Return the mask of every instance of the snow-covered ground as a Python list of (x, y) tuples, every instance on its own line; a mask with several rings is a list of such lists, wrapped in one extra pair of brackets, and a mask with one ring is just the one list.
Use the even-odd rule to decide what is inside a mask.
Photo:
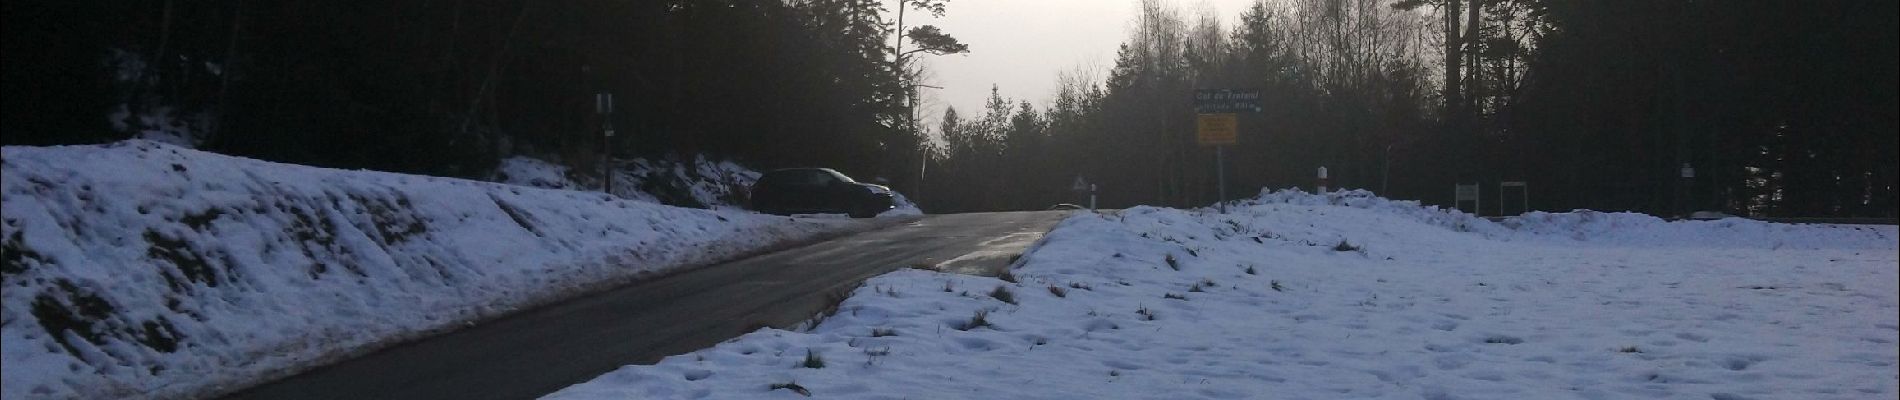
[(1112, 213), (1077, 212), (1045, 237), (1013, 268), (1014, 282), (909, 269), (874, 277), (843, 303), (838, 312), (807, 331), (764, 330), (649, 366), (629, 366), (547, 396), (556, 399), (694, 398), (864, 398), (1075, 399), (1079, 398), (1490, 399), (1892, 399), (1898, 392), (1897, 228), (1774, 224), (1743, 220), (1669, 222), (1637, 214), (1582, 212), (1532, 215), (1499, 223), (1359, 192), (1325, 195), (1274, 191), (1232, 208), (1229, 213), (1140, 207)]
[(880, 217), (890, 217), (919, 216), (924, 215), (917, 205), (899, 192), (893, 190), (889, 192), (893, 195), (893, 208), (877, 215)]
[[(700, 155), (687, 162), (639, 158), (620, 161), (615, 171), (615, 195), (624, 198), (648, 202), (699, 208), (725, 209), (746, 207), (747, 191), (762, 174), (730, 161), (712, 161)], [(535, 187), (587, 191), (600, 189), (596, 178), (591, 181), (582, 174), (571, 174), (568, 167), (534, 158), (518, 156), (502, 159), (489, 180), (498, 182)], [(922, 216), (921, 210), (899, 192), (892, 190), (894, 209), (881, 213), (880, 217)]]
[[(614, 192), (616, 196), (635, 200), (696, 208), (743, 208), (744, 190), (757, 180), (760, 173), (729, 161), (714, 161), (702, 156), (696, 156), (690, 161), (659, 160), (640, 158), (616, 161)], [(598, 176), (569, 173), (568, 167), (529, 157), (516, 156), (502, 159), (489, 180), (505, 183), (545, 188), (585, 191), (598, 191), (600, 187)]]
[(0, 398), (17, 399), (197, 397), (233, 389), (434, 332), (674, 268), (704, 263), (787, 242), (867, 227), (880, 221), (765, 216), (734, 209), (699, 210), (609, 198), (603, 194), (377, 172), (322, 169), (222, 156), (149, 141), (129, 141), (104, 146), (6, 147), (0, 155), (1, 276), (0, 341), (4, 346)]

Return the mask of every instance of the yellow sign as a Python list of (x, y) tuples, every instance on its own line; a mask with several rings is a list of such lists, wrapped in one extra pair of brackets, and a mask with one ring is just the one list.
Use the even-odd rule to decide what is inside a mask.
[(1223, 114), (1198, 114), (1197, 123), (1197, 142), (1202, 145), (1231, 145), (1237, 143), (1237, 114), (1225, 113)]

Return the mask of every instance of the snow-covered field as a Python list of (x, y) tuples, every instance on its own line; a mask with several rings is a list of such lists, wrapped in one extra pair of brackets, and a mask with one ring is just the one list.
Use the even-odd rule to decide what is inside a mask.
[(1583, 212), (1533, 215), (1498, 223), (1358, 192), (1322, 196), (1276, 191), (1221, 213), (1141, 207), (1112, 213), (1077, 212), (1044, 238), (1013, 270), (1014, 282), (909, 269), (873, 278), (840, 305), (839, 312), (806, 331), (764, 329), (701, 351), (668, 358), (653, 366), (629, 366), (548, 396), (555, 399), (698, 398), (1076, 399), (1080, 398), (1489, 399), (1893, 399), (1900, 376), (1896, 298), (1897, 230), (1892, 226), (1785, 225), (1742, 220), (1668, 222), (1637, 214)]
[(700, 210), (608, 198), (602, 194), (376, 172), (320, 169), (223, 156), (147, 141), (129, 141), (105, 146), (7, 147), (3, 151), (0, 251), (4, 307), (0, 309), (0, 342), (4, 342), (2, 398), (197, 398), (355, 355), (378, 347), (675, 268), (709, 262), (795, 240), (868, 227), (882, 222), (764, 216), (734, 209)]

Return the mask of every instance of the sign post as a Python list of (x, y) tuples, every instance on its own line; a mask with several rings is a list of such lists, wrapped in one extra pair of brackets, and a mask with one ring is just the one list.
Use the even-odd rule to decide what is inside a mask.
[(1197, 119), (1197, 143), (1204, 145), (1210, 145), (1223, 146), (1237, 143), (1237, 115), (1232, 113), (1222, 113), (1218, 114), (1198, 114)]
[(1217, 202), (1220, 212), (1226, 213), (1225, 203), (1227, 199), (1225, 183), (1224, 146), (1237, 144), (1238, 120), (1236, 112), (1261, 112), (1259, 101), (1261, 95), (1259, 90), (1213, 89), (1200, 89), (1195, 92), (1194, 99), (1197, 115), (1197, 144), (1215, 146), (1216, 154), (1217, 188)]
[(1222, 213), (1226, 213), (1225, 204), (1226, 196), (1224, 170), (1224, 146), (1237, 143), (1237, 115), (1232, 113), (1221, 113), (1217, 114), (1199, 114), (1197, 120), (1197, 142), (1202, 145), (1214, 145), (1216, 150), (1217, 192), (1217, 203)]
[(1522, 181), (1503, 181), (1499, 183), (1499, 198), (1500, 216), (1505, 216), (1512, 215), (1505, 209), (1507, 202), (1505, 197), (1507, 188), (1518, 188), (1521, 194), (1520, 199), (1520, 213), (1528, 213), (1528, 187), (1526, 182)]
[(1454, 209), (1462, 209), (1462, 204), (1467, 201), (1473, 203), (1472, 213), (1478, 216), (1482, 216), (1481, 211), (1480, 188), (1479, 184), (1474, 183), (1472, 184), (1455, 184)]

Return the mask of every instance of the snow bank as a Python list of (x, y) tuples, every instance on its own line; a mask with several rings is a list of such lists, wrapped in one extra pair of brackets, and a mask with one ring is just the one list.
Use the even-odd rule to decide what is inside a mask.
[(1437, 226), (1461, 232), (1472, 232), (1493, 238), (1511, 236), (1508, 230), (1486, 219), (1456, 210), (1422, 205), (1419, 201), (1386, 199), (1364, 190), (1337, 191), (1324, 194), (1312, 194), (1294, 188), (1282, 190), (1264, 190), (1255, 198), (1235, 202), (1241, 212), (1253, 212), (1257, 213), (1283, 210), (1283, 208), (1261, 207), (1267, 205), (1301, 206), (1308, 210), (1319, 210), (1319, 206), (1329, 209), (1353, 209), (1371, 211), (1370, 215)]
[(920, 216), (924, 214), (917, 205), (899, 192), (891, 190), (893, 198), (894, 207), (878, 215), (880, 217)]
[(1809, 249), (1840, 248), (1882, 248), (1891, 244), (1895, 237), (1882, 234), (1881, 228), (1869, 226), (1846, 226), (1819, 224), (1780, 224), (1737, 218), (1712, 220), (1670, 221), (1640, 213), (1580, 210), (1564, 213), (1532, 212), (1495, 222), (1455, 210), (1423, 205), (1416, 201), (1388, 200), (1363, 190), (1351, 190), (1318, 195), (1290, 189), (1263, 192), (1259, 197), (1237, 203), (1255, 206), (1273, 204), (1301, 206), (1331, 206), (1360, 209), (1463, 232), (1473, 232), (1492, 239), (1527, 241), (1555, 241), (1576, 244), (1597, 244), (1617, 246), (1676, 246), (1770, 248), (1791, 247)]
[[(713, 161), (703, 156), (696, 156), (690, 161), (640, 159), (616, 160), (614, 194), (619, 197), (647, 202), (694, 208), (743, 208), (745, 200), (745, 190), (762, 174), (729, 161)], [(533, 158), (516, 156), (501, 160), (490, 180), (498, 182), (534, 187), (583, 191), (599, 191), (599, 180), (595, 174), (572, 174), (568, 167)]]
[(1120, 398), (1511, 399), (1537, 398), (1802, 399), (1892, 398), (1900, 375), (1900, 286), (1895, 227), (1796, 226), (1742, 222), (1660, 223), (1629, 215), (1592, 213), (1535, 215), (1501, 225), (1451, 212), (1354, 193), (1322, 196), (1275, 191), (1230, 209), (1230, 213), (1138, 207), (1115, 213), (1078, 212), (1049, 233), (1013, 269), (1013, 281), (908, 269), (872, 278), (811, 331), (761, 330), (707, 349), (644, 366), (629, 366), (547, 396), (554, 399), (690, 398), (822, 398), (995, 398), (1026, 399)]
[[(641, 159), (623, 160), (616, 172), (615, 195), (629, 199), (691, 208), (745, 209), (749, 189), (762, 174), (730, 161), (713, 161), (698, 155), (690, 162)], [(564, 166), (529, 157), (511, 157), (501, 161), (490, 180), (498, 182), (532, 187), (586, 191), (599, 190), (597, 180), (572, 173)], [(889, 190), (895, 199), (895, 207), (878, 215), (882, 217), (919, 216), (923, 214), (917, 206), (897, 191)]]
[(4, 308), (0, 308), (5, 398), (192, 398), (230, 390), (403, 340), (672, 268), (720, 259), (789, 240), (861, 227), (864, 221), (787, 219), (730, 210), (699, 210), (609, 199), (597, 193), (539, 189), (454, 179), (312, 168), (221, 156), (144, 140), (103, 146), (5, 147), (0, 175), (4, 193), (2, 230)]
[[(523, 156), (516, 156), (501, 159), (487, 180), (502, 183), (540, 188), (585, 191), (591, 189), (598, 190), (598, 185), (591, 188), (583, 186), (568, 176), (570, 172), (566, 166), (552, 163), (540, 159)], [(653, 202), (650, 197), (645, 199)]]
[(1620, 246), (1687, 246), (1710, 247), (1827, 249), (1832, 248), (1862, 248), (1877, 249), (1890, 245), (1894, 239), (1890, 229), (1874, 226), (1772, 223), (1741, 218), (1710, 220), (1667, 221), (1645, 214), (1625, 212), (1610, 213), (1580, 210), (1567, 213), (1530, 212), (1522, 216), (1505, 219), (1501, 224), (1525, 234)]

